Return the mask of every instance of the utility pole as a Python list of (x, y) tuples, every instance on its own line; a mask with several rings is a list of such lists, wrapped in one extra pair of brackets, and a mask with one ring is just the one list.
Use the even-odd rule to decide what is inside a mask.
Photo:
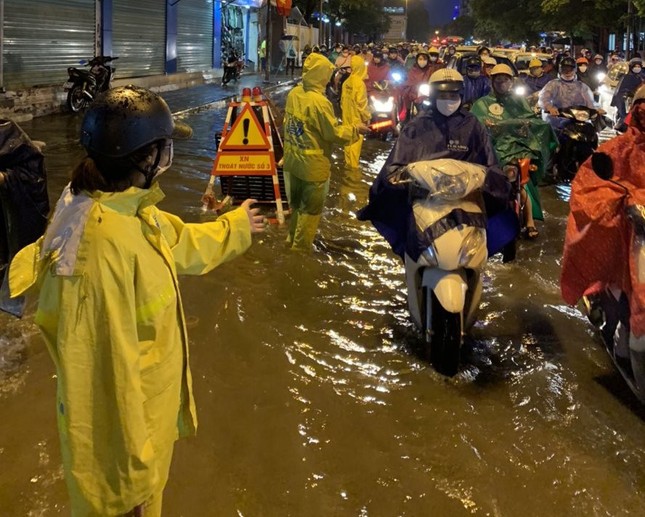
[(323, 1), (325, 0), (320, 0), (319, 17), (319, 45), (321, 45), (324, 43), (323, 24), (322, 20), (323, 16)]
[(265, 67), (265, 75), (264, 82), (269, 84), (270, 80), (271, 56), (272, 37), (271, 39), (271, 1), (267, 0), (267, 5), (265, 37), (266, 37), (265, 42), (266, 42), (265, 47), (266, 60)]
[(628, 0), (627, 15), (626, 42), (625, 57), (628, 61), (631, 57), (630, 53), (631, 41), (631, 34), (632, 12), (632, 0)]

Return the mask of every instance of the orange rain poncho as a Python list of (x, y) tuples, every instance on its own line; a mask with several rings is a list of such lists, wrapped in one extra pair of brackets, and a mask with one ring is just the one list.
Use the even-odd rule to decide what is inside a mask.
[(626, 207), (635, 204), (645, 205), (645, 102), (634, 106), (630, 125), (627, 132), (601, 145), (597, 151), (607, 153), (612, 159), (614, 170), (614, 179), (629, 188), (629, 196), (617, 185), (596, 176), (591, 167), (591, 159), (587, 160), (581, 167), (572, 183), (571, 206), (566, 235), (561, 277), (561, 289), (564, 300), (570, 304), (575, 304), (582, 296), (598, 292), (608, 285), (614, 285), (629, 295), (631, 318), (630, 323), (632, 333), (637, 337), (645, 334), (645, 283), (638, 283), (638, 275), (631, 247), (634, 237), (632, 224), (627, 217)]

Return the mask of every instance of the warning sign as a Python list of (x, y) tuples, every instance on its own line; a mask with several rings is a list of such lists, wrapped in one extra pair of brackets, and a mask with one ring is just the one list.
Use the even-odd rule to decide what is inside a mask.
[(226, 134), (220, 145), (219, 150), (222, 151), (242, 150), (247, 151), (257, 150), (268, 151), (270, 148), (270, 144), (263, 128), (249, 104), (246, 104), (231, 128)]
[(269, 152), (251, 152), (249, 153), (218, 153), (214, 164), (213, 173), (217, 175), (238, 175), (242, 174), (261, 175), (272, 175), (275, 167), (274, 158), (273, 154)]

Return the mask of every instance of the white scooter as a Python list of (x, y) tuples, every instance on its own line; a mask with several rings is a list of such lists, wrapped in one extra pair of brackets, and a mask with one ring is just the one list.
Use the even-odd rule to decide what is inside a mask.
[(481, 191), (485, 179), (486, 167), (452, 159), (438, 159), (413, 163), (402, 169), (391, 181), (396, 184), (407, 183), (413, 203), (413, 211), (418, 231), (424, 235), (427, 246), (416, 261), (406, 254), (405, 261), (409, 308), (412, 318), (423, 334), (431, 363), (442, 374), (452, 376), (458, 372), (464, 331), (473, 324), (482, 293), (481, 272), (487, 261), (485, 221)]

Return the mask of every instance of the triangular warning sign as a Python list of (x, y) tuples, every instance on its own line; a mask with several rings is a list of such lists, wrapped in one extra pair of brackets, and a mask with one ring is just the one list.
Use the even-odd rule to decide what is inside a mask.
[(235, 150), (237, 151), (244, 150), (261, 150), (266, 151), (270, 150), (270, 143), (260, 123), (250, 105), (246, 104), (242, 111), (236, 119), (230, 130), (223, 139), (220, 144), (219, 151)]

